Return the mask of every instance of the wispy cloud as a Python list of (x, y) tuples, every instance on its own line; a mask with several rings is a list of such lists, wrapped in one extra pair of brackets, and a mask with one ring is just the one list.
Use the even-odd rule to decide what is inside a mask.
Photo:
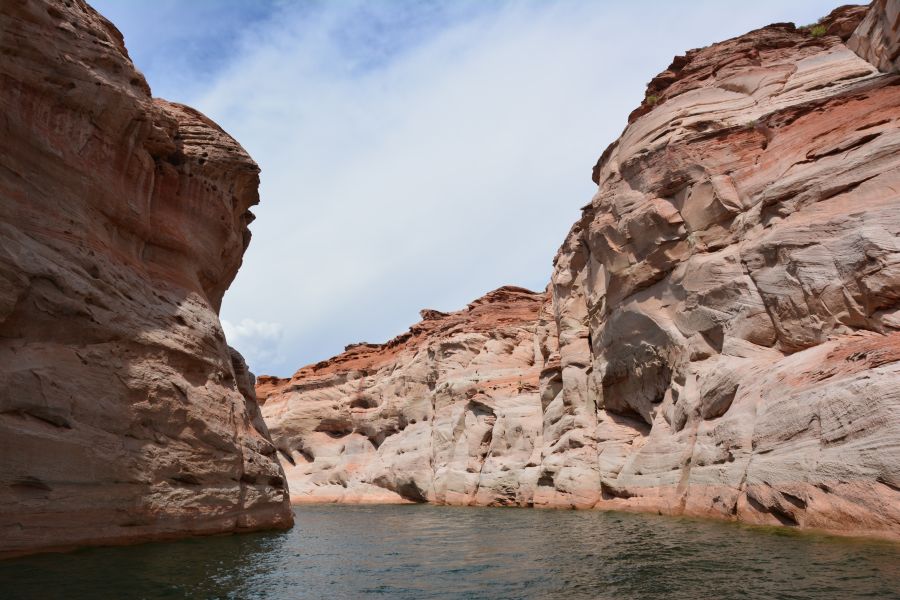
[(284, 327), (279, 323), (259, 321), (248, 318), (243, 318), (237, 323), (233, 323), (225, 319), (221, 321), (224, 332), (229, 344), (238, 349), (250, 365), (277, 362), (283, 359), (283, 347)]
[[(812, 22), (836, 4), (821, 0), (724, 2), (392, 2), (377, 2), (319, 2), (271, 4), (263, 17), (254, 14), (235, 32), (225, 60), (216, 62), (176, 100), (190, 102), (219, 122), (244, 145), (262, 166), (262, 200), (245, 264), (224, 301), (223, 317), (233, 322), (264, 318), (283, 324), (279, 355), (257, 355), (240, 336), (231, 339), (257, 372), (288, 374), (302, 365), (338, 353), (347, 342), (387, 340), (416, 320), (419, 308), (455, 309), (503, 283), (543, 289), (557, 248), (595, 190), (588, 175), (597, 155), (622, 132), (628, 112), (640, 102), (646, 81), (669, 64), (672, 55), (776, 21)], [(152, 86), (168, 90), (169, 75), (147, 72)]]

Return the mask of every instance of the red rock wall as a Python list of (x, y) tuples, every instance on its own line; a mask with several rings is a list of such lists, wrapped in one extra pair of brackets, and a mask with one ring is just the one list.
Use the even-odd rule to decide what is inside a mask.
[(236, 273), (249, 240), (250, 206), (258, 202), (258, 168), (237, 142), (192, 108), (152, 98), (147, 83), (131, 62), (117, 29), (81, 0), (7, 0), (0, 14), (0, 555), (94, 543), (113, 543), (205, 533), (289, 526), (292, 520), (283, 476), (253, 395), (253, 380), (239, 355), (227, 346), (217, 314), (224, 293)]
[[(442, 503), (624, 509), (816, 528), (852, 534), (900, 537), (900, 231), (900, 80), (881, 59), (897, 29), (885, 27), (899, 4), (894, 1), (838, 9), (813, 30), (778, 24), (679, 57), (648, 85), (647, 99), (631, 116), (622, 137), (604, 152), (593, 173), (599, 190), (558, 251), (546, 303), (507, 327), (435, 337), (406, 353), (385, 348), (353, 349), (317, 369), (302, 369), (289, 381), (266, 380), (257, 392), (267, 397), (264, 413), (285, 456), (295, 500), (353, 501), (424, 500)], [(492, 393), (490, 381), (519, 381), (524, 385)], [(378, 356), (378, 365), (359, 367), (359, 355)], [(880, 41), (860, 45), (877, 29)]]

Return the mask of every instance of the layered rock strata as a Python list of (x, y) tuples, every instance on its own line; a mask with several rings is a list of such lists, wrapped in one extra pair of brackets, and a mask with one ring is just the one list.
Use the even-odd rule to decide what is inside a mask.
[(525, 503), (537, 482), (541, 450), (541, 416), (538, 383), (542, 363), (535, 347), (536, 322), (546, 296), (508, 286), (493, 291), (457, 313), (422, 310), (422, 321), (386, 344), (354, 344), (336, 358), (300, 369), (291, 379), (261, 378), (256, 390), (288, 477), (292, 501), (392, 502), (429, 501), (451, 504)]
[[(560, 363), (544, 372), (543, 389), (560, 391), (544, 412), (545, 457), (575, 440), (584, 456), (544, 463), (548, 485), (539, 489), (534, 504), (608, 507), (716, 517), (878, 535), (900, 536), (900, 236), (900, 80), (852, 52), (841, 37), (774, 25), (678, 58), (648, 86), (648, 96), (618, 141), (605, 151), (593, 172), (599, 190), (557, 255), (551, 285)], [(886, 5), (877, 1), (854, 34), (855, 38)]]
[(191, 108), (152, 98), (147, 83), (130, 61), (119, 31), (83, 1), (15, 0), (3, 2), (0, 16), (0, 556), (86, 544), (119, 543), (176, 536), (290, 526), (292, 520), (283, 473), (254, 399), (253, 378), (240, 356), (227, 346), (217, 314), (223, 295), (235, 275), (249, 240), (250, 206), (258, 202), (258, 168), (240, 145), (206, 117)]
[[(417, 324), (406, 341), (356, 349), (280, 382), (267, 378), (257, 391), (267, 399), (263, 410), (289, 472), (294, 500), (384, 501), (401, 499), (445, 503), (624, 509), (816, 528), (852, 534), (900, 537), (900, 207), (900, 76), (892, 75), (898, 1), (840, 8), (813, 29), (779, 23), (679, 57), (649, 84), (645, 101), (632, 115), (622, 136), (604, 152), (592, 173), (599, 189), (557, 253), (547, 298), (528, 295), (529, 312), (488, 302), (496, 316), (517, 315), (515, 323), (469, 333), (478, 320), (473, 309)], [(465, 320), (456, 330), (413, 333), (444, 319)]]

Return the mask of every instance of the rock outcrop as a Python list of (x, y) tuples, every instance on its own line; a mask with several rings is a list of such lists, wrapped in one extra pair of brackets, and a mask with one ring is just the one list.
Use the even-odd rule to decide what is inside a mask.
[(538, 385), (541, 366), (535, 347), (536, 322), (546, 295), (506, 286), (488, 294), (456, 313), (421, 310), (422, 321), (386, 344), (354, 344), (336, 358), (303, 368), (289, 379), (262, 378), (257, 390), (264, 415), (283, 460), (293, 502), (339, 501), (359, 503), (429, 501), (451, 504), (518, 504), (526, 502), (537, 484), (541, 450), (541, 415)]
[[(551, 287), (560, 365), (545, 371), (544, 390), (558, 385), (560, 392), (544, 412), (545, 457), (572, 438), (588, 450), (577, 460), (544, 461), (549, 486), (539, 489), (534, 504), (634, 509), (878, 535), (900, 536), (900, 301), (900, 80), (853, 53), (839, 37), (785, 25), (770, 26), (675, 59), (671, 67), (650, 83), (648, 97), (619, 140), (604, 153), (593, 172), (599, 189), (556, 257)], [(876, 2), (855, 33), (855, 37), (885, 4)]]
[(883, 71), (896, 73), (900, 72), (900, 4), (894, 0), (875, 0), (865, 18), (847, 42), (848, 47)]
[(240, 356), (227, 346), (217, 314), (222, 297), (236, 273), (249, 240), (250, 206), (258, 202), (258, 168), (237, 142), (192, 108), (152, 98), (147, 84), (128, 57), (120, 32), (82, 1), (7, 0), (0, 10), (0, 379), (0, 556), (75, 546), (288, 526), (292, 521), (283, 473), (254, 399), (253, 378)]
[[(854, 534), (900, 537), (900, 77), (895, 75), (898, 1), (876, 1), (869, 10), (843, 6), (812, 29), (779, 23), (679, 57), (649, 84), (645, 101), (631, 116), (623, 135), (603, 153), (592, 174), (599, 190), (559, 250), (543, 307), (537, 295), (525, 295), (508, 307), (485, 298), (468, 311), (446, 315), (427, 314), (406, 338), (381, 346), (354, 347), (333, 360), (300, 370), (291, 380), (265, 380), (263, 410), (288, 469), (294, 500), (382, 501), (392, 500), (634, 510), (816, 528)], [(491, 330), (476, 315), (479, 305), (497, 322), (504, 315), (513, 320)], [(460, 322), (444, 332), (437, 324)]]

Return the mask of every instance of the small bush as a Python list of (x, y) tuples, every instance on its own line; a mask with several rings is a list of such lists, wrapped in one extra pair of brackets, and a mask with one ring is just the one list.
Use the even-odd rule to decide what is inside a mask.
[(654, 95), (647, 95), (645, 98), (645, 103), (649, 105), (649, 106), (653, 106), (658, 102), (659, 98), (658, 96)]
[(805, 28), (809, 35), (815, 38), (821, 37), (827, 34), (827, 27), (821, 24), (817, 24)]

